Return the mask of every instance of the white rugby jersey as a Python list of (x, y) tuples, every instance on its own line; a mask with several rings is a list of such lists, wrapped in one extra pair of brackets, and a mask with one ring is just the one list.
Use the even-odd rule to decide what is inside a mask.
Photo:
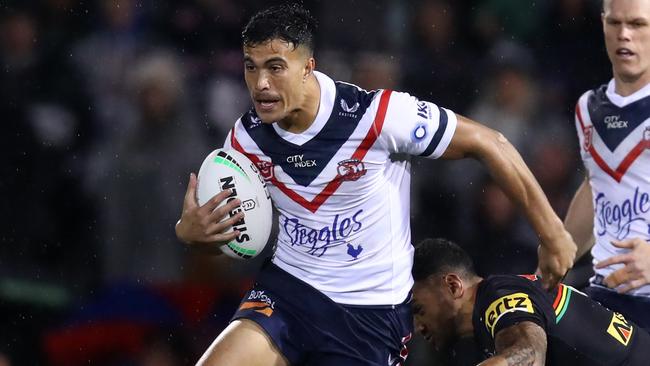
[(410, 163), (404, 159), (394, 159), (392, 153), (403, 153), (434, 158), (441, 156), (451, 141), (457, 122), (455, 114), (432, 103), (421, 101), (407, 94), (388, 90), (366, 91), (350, 84), (334, 81), (324, 74), (315, 72), (321, 91), (319, 111), (312, 125), (304, 133), (296, 134), (283, 130), (276, 124), (263, 124), (252, 109), (238, 120), (228, 136), (225, 147), (234, 148), (248, 156), (257, 166), (268, 183), (272, 199), (279, 212), (279, 232), (273, 262), (286, 271), (311, 285), (338, 303), (360, 305), (393, 305), (405, 301), (413, 283), (411, 272), (414, 251), (410, 241)]
[[(581, 96), (576, 107), (576, 125), (581, 146), (581, 156), (588, 171), (592, 190), (594, 210), (594, 236), (596, 240), (592, 253), (595, 263), (617, 254), (624, 253), (628, 249), (619, 249), (611, 244), (611, 240), (622, 240), (637, 237), (650, 241), (650, 84), (626, 98), (616, 94), (613, 79), (609, 84), (587, 92)], [(618, 265), (596, 270), (597, 274), (606, 276), (623, 265)], [(635, 290), (632, 294), (650, 296), (650, 284)]]

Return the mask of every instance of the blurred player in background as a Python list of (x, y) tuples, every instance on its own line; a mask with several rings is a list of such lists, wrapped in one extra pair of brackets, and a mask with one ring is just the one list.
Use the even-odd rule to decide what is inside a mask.
[(564, 223), (578, 245), (578, 258), (590, 248), (595, 263), (595, 274), (585, 292), (611, 309), (620, 312), (646, 329), (650, 330), (650, 231), (650, 0), (604, 0), (602, 18), (607, 52), (612, 65), (613, 78), (609, 83), (582, 95), (576, 107), (576, 125), (581, 147), (581, 156), (589, 174), (576, 193)]
[(549, 292), (543, 289), (537, 276), (531, 275), (494, 275), (484, 279), (476, 275), (472, 261), (468, 254), (456, 244), (444, 239), (427, 239), (415, 246), (413, 273), (415, 281), (412, 306), (417, 330), (438, 349), (445, 350), (462, 337), (473, 337), (484, 355), (480, 366), (512, 365), (585, 366), (612, 366), (617, 365), (640, 366), (648, 364), (648, 350), (650, 346), (650, 334), (621, 315), (601, 306), (584, 294), (568, 286), (560, 284)]
[[(263, 267), (252, 290), (246, 294), (230, 325), (220, 334), (198, 363), (202, 365), (282, 365), (307, 363), (311, 365), (402, 365), (408, 353), (405, 343), (411, 338), (412, 324), (409, 296), (413, 281), (411, 274), (413, 250), (410, 240), (409, 209), (410, 161), (392, 158), (395, 152), (424, 157), (456, 159), (472, 157), (482, 161), (502, 188), (524, 211), (541, 240), (540, 263), (548, 287), (557, 283), (574, 261), (575, 245), (524, 162), (509, 142), (499, 133), (438, 106), (403, 93), (381, 90), (367, 91), (348, 83), (338, 82), (315, 70), (313, 36), (315, 21), (302, 6), (294, 4), (270, 8), (253, 16), (243, 30), (244, 76), (254, 107), (237, 121), (224, 144), (245, 154), (255, 163), (267, 181), (272, 198), (279, 213), (279, 232), (273, 259)], [(215, 249), (234, 239), (239, 232), (223, 233), (243, 217), (240, 213), (220, 223), (239, 203), (235, 200), (214, 210), (231, 192), (222, 192), (200, 208), (195, 198), (196, 177), (191, 174), (182, 214), (176, 228), (178, 237), (190, 246)]]

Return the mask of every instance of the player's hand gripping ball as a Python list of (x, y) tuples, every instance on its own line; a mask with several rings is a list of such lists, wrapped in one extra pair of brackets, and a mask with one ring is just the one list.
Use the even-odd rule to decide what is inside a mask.
[(197, 197), (199, 205), (203, 205), (214, 196), (224, 190), (231, 189), (233, 193), (218, 206), (220, 207), (233, 199), (241, 200), (241, 205), (229, 213), (224, 220), (235, 215), (240, 211), (244, 211), (244, 218), (233, 225), (227, 232), (237, 230), (241, 233), (236, 239), (221, 247), (222, 251), (228, 256), (239, 259), (248, 259), (256, 256), (263, 250), (269, 238), (272, 224), (272, 209), (271, 200), (264, 180), (254, 164), (244, 155), (234, 150), (217, 149), (209, 154), (201, 165), (198, 175)]

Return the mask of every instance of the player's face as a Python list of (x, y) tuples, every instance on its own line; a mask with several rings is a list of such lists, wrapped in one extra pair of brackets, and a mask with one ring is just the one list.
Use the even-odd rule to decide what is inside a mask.
[(294, 48), (292, 44), (279, 39), (274, 39), (264, 43), (251, 46), (244, 46), (244, 68), (245, 80), (259, 118), (266, 123), (272, 123), (282, 120), (292, 112), (300, 108), (304, 98), (305, 79), (311, 70), (310, 66), (313, 61), (305, 47)]
[(454, 315), (455, 311), (452, 297), (446, 290), (442, 280), (429, 278), (422, 281), (418, 281), (414, 284), (412, 308), (414, 317), (415, 329), (429, 342), (438, 350), (445, 350), (457, 336), (455, 330)]
[(650, 81), (650, 0), (605, 0), (602, 17), (606, 46), (615, 77), (626, 83), (640, 82), (644, 84)]

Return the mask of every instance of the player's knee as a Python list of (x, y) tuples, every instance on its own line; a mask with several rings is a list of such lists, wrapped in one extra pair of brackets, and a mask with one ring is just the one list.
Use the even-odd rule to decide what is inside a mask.
[(247, 366), (265, 365), (272, 366), (284, 366), (288, 365), (281, 354), (275, 347), (268, 336), (261, 327), (252, 321), (246, 319), (233, 321), (217, 338), (197, 363), (196, 366), (222, 366), (220, 365)]

